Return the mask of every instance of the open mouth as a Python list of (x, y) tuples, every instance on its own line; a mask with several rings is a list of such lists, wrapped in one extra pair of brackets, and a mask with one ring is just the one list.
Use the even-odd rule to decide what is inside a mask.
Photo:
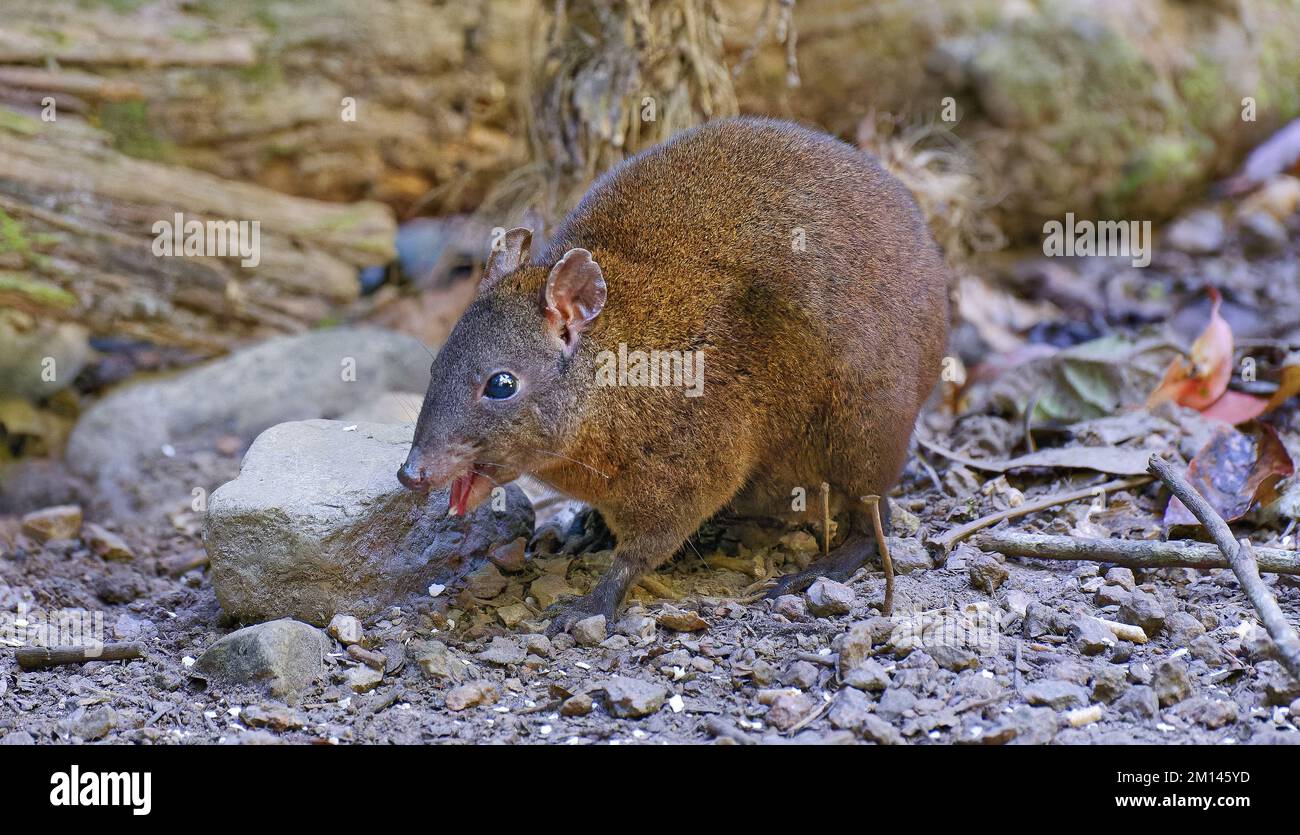
[(448, 516), (463, 516), (477, 507), (490, 494), (491, 482), (471, 468), (470, 471), (454, 479), (450, 489)]

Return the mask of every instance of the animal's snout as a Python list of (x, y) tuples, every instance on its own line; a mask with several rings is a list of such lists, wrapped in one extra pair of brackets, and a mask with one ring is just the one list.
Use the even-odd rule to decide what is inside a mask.
[(423, 490), (428, 488), (431, 483), (428, 472), (422, 467), (409, 460), (398, 469), (397, 476), (400, 483), (407, 488), (413, 490)]

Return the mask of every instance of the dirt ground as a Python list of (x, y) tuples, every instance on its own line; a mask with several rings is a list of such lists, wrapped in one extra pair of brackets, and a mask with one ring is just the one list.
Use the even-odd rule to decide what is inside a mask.
[[(231, 743), (528, 742), (559, 744), (789, 741), (910, 743), (1053, 742), (1243, 743), (1300, 741), (1296, 720), (1287, 707), (1300, 692), (1239, 626), (1254, 617), (1228, 570), (1158, 569), (1131, 580), (1154, 596), (1164, 614), (1162, 629), (1146, 644), (1119, 642), (1097, 655), (1085, 655), (1068, 628), (1077, 614), (1117, 617), (1096, 599), (1106, 569), (1095, 564), (1013, 559), (984, 566), (976, 549), (959, 545), (943, 567), (917, 568), (897, 577), (894, 623), (881, 628), (884, 576), (877, 566), (851, 581), (852, 598), (813, 616), (802, 597), (736, 602), (771, 563), (779, 570), (807, 562), (813, 537), (743, 525), (714, 527), (654, 578), (683, 599), (667, 603), (639, 588), (600, 644), (578, 647), (571, 636), (541, 638), (536, 604), (510, 629), (522, 601), (544, 602), (542, 587), (582, 589), (608, 562), (608, 551), (573, 559), (534, 553), (522, 571), (506, 574), (487, 564), (463, 590), (452, 588), (365, 624), (364, 644), (385, 656), (383, 682), (357, 693), (344, 676), (356, 663), (334, 642), (324, 677), (293, 706), (247, 691), (206, 686), (189, 676), (188, 663), (235, 625), (224, 623), (202, 566), (171, 576), (203, 550), (195, 520), (184, 515), (129, 538), (150, 537), (131, 560), (104, 561), (75, 539), (33, 547), (6, 519), (8, 540), (23, 543), (0, 558), (0, 611), (25, 600), (32, 608), (101, 611), (109, 639), (145, 641), (147, 652), (140, 660), (20, 672), (9, 652), (0, 657), (0, 734), (8, 742)], [(901, 569), (926, 563), (916, 529), (944, 528), (953, 514), (977, 516), (1005, 503), (1006, 481), (964, 494), (940, 491), (922, 465), (910, 466), (896, 500), (894, 555)], [(1059, 531), (1088, 516), (1093, 524), (1141, 526), (1158, 517), (1162, 501), (1151, 488), (1114, 495), (1102, 513), (1050, 511), (1027, 516), (1026, 527)], [(971, 604), (983, 609), (982, 630), (910, 651), (897, 626), (919, 611), (957, 623)], [(847, 687), (836, 661), (849, 625), (865, 622), (881, 682)], [(1284, 609), (1300, 607), (1300, 584), (1288, 577), (1273, 587)], [(1069, 710), (1103, 704), (1101, 720), (1071, 728)], [(421, 663), (430, 640), (442, 642), (450, 667)], [(233, 476), (236, 459), (210, 455), (204, 464)], [(990, 575), (995, 592), (975, 586)], [(1048, 481), (1027, 495), (1061, 487)]]

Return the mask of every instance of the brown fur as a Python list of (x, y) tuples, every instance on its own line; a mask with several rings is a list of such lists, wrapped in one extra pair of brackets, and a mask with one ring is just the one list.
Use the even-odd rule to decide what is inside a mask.
[[(804, 487), (815, 512), (816, 485), (828, 481), (839, 504), (850, 511), (850, 538), (870, 539), (857, 497), (888, 492), (902, 470), (915, 417), (937, 378), (948, 329), (947, 273), (910, 194), (872, 159), (835, 139), (786, 122), (733, 118), (692, 129), (619, 165), (594, 184), (538, 257), (512, 271), (500, 262), (439, 357), (412, 451), (412, 461), (434, 460), (452, 446), (461, 451), (440, 477), (471, 460), (496, 468), (497, 478), (526, 472), (600, 510), (618, 541), (615, 565), (572, 614), (613, 613), (630, 584), (671, 556), (702, 522), (724, 507), (772, 518), (788, 514), (794, 488)], [(602, 311), (581, 331), (571, 357), (547, 339), (539, 306), (552, 268), (571, 248), (589, 249), (608, 286)], [(704, 350), (704, 396), (687, 398), (681, 389), (595, 386), (596, 355), (622, 343), (632, 350)], [(442, 391), (511, 363), (525, 365), (527, 400), (503, 412), (476, 412)], [(800, 229), (807, 249), (792, 246)]]

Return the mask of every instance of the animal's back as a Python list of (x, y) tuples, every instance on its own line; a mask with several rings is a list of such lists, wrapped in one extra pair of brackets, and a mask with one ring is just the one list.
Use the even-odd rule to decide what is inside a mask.
[[(889, 384), (914, 410), (929, 391), (947, 339), (947, 270), (910, 193), (868, 155), (829, 136), (786, 122), (755, 117), (708, 122), (627, 160), (601, 177), (559, 228), (542, 260), (549, 264), (575, 245), (610, 253), (638, 267), (609, 275), (612, 321), (621, 306), (634, 327), (614, 327), (619, 340), (657, 339), (656, 348), (705, 343), (735, 351), (737, 364), (759, 359), (786, 385), (801, 363), (860, 366), (873, 385)], [(723, 371), (728, 357), (714, 366)]]

